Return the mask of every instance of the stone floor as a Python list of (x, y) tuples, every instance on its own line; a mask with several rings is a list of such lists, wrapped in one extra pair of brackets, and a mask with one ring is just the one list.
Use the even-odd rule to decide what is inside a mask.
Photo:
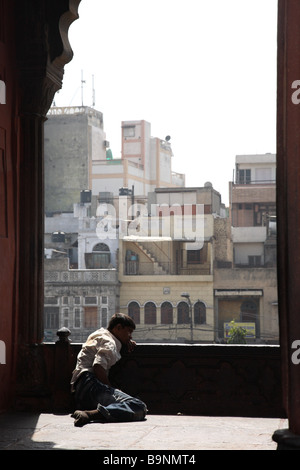
[(288, 427), (287, 421), (279, 418), (275, 419), (231, 417), (214, 417), (174, 415), (148, 415), (144, 422), (111, 424), (91, 423), (81, 428), (75, 427), (70, 415), (20, 413), (7, 413), (0, 416), (0, 450), (48, 450), (52, 449), (75, 450), (96, 450), (109, 451), (113, 450), (148, 451), (176, 451), (181, 450), (192, 452), (198, 450), (276, 450), (276, 443), (271, 439), (274, 431)]

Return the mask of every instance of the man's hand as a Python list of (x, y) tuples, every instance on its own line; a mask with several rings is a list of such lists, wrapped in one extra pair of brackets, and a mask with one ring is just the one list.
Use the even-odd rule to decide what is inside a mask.
[(127, 344), (127, 348), (129, 353), (131, 353), (134, 349), (136, 346), (136, 342), (132, 340), (130, 340)]

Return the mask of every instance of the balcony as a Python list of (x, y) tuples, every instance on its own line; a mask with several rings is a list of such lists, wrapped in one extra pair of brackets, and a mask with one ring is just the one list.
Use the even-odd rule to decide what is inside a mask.
[(265, 203), (271, 203), (275, 205), (276, 197), (276, 182), (274, 181), (259, 182), (255, 181), (252, 181), (246, 184), (238, 184), (230, 183), (230, 196), (231, 204), (242, 203), (262, 203), (262, 201)]
[[(272, 418), (285, 417), (282, 407), (280, 357), (280, 347), (270, 346), (203, 344), (139, 344), (132, 354), (123, 353), (121, 361), (111, 369), (111, 380), (115, 385), (131, 395), (139, 397), (146, 402), (151, 414), (183, 414), (197, 416), (233, 416)], [(46, 343), (23, 347), (17, 375), (18, 381), (15, 409), (21, 411), (67, 413), (72, 412), (73, 406), (69, 383), (81, 347), (80, 343), (72, 343), (68, 338), (69, 330), (63, 328), (58, 331), (59, 339), (54, 343)]]
[(70, 417), (73, 405), (69, 382), (81, 344), (71, 343), (68, 329), (62, 329), (57, 332), (58, 338), (57, 342), (23, 346), (17, 373), (17, 391), (12, 411), (0, 415), (0, 449), (17, 450), (36, 450), (57, 449), (80, 450), (169, 450), (183, 449), (195, 452), (199, 450), (275, 450), (276, 444), (271, 440), (274, 431), (287, 427), (287, 419), (282, 408), (280, 347), (224, 345), (173, 345), (139, 344), (132, 354), (123, 353), (121, 361), (111, 370), (111, 381), (123, 390), (144, 400), (147, 404), (149, 412), (145, 421), (134, 423), (105, 423), (105, 434), (101, 433), (104, 424), (87, 425), (83, 428), (75, 428)]
[(182, 241), (162, 241), (154, 242), (126, 241), (121, 243), (119, 255), (120, 263), (119, 271), (121, 275), (126, 276), (151, 276), (155, 275), (166, 276), (208, 276), (212, 275), (211, 255), (211, 244), (206, 241), (201, 244), (201, 249), (197, 249), (199, 245), (195, 244), (195, 249), (187, 249), (187, 244), (194, 248), (192, 243), (188, 244)]
[(206, 263), (202, 265), (196, 266), (191, 265), (183, 267), (179, 266), (177, 263), (167, 262), (158, 262), (154, 260), (152, 263), (146, 262), (142, 262), (135, 260), (129, 260), (125, 262), (124, 269), (124, 276), (151, 276), (155, 275), (168, 276), (207, 276), (212, 274), (210, 264)]

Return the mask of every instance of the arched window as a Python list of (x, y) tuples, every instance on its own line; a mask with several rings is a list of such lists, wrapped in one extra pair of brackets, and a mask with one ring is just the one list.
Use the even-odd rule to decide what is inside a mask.
[(132, 301), (128, 306), (128, 315), (132, 318), (135, 323), (136, 324), (140, 324), (140, 307), (138, 303), (134, 301)]
[(195, 303), (194, 308), (194, 323), (197, 324), (205, 324), (206, 322), (206, 307), (204, 303), (200, 301), (199, 301)]
[(85, 253), (85, 257), (86, 269), (103, 269), (108, 268), (109, 264), (110, 264), (111, 256), (109, 247), (104, 243), (99, 243), (94, 246), (93, 251), (92, 253)]
[(185, 324), (190, 323), (189, 316), (189, 305), (185, 302), (180, 302), (177, 307), (177, 313), (178, 317), (177, 322), (179, 324)]
[(172, 324), (173, 322), (173, 307), (171, 303), (169, 302), (164, 302), (161, 306), (161, 323), (164, 324)]
[(100, 243), (96, 244), (93, 248), (93, 252), (109, 252), (110, 250), (108, 246), (104, 243)]
[(152, 302), (147, 302), (145, 306), (145, 324), (156, 324), (156, 305)]

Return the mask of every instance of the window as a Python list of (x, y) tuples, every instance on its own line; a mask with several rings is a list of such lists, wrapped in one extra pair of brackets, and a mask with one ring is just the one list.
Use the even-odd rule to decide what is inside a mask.
[(261, 266), (261, 256), (248, 256), (248, 263), (250, 267), (256, 267)]
[(161, 323), (164, 324), (172, 324), (173, 322), (173, 307), (171, 303), (169, 302), (164, 302), (161, 306)]
[(129, 306), (128, 307), (128, 315), (132, 318), (135, 323), (136, 324), (140, 324), (140, 307), (138, 303), (136, 302), (130, 302)]
[(58, 329), (59, 327), (59, 307), (45, 307), (44, 309), (45, 323), (45, 328), (48, 329)]
[(249, 169), (242, 169), (238, 171), (238, 183), (241, 184), (250, 184), (251, 182), (251, 170)]
[(194, 310), (194, 323), (197, 324), (205, 324), (206, 322), (206, 307), (204, 303), (199, 301), (195, 303)]
[(125, 263), (125, 273), (128, 275), (135, 275), (139, 273), (139, 257), (135, 252), (131, 250), (127, 250), (126, 252)]
[(185, 302), (180, 302), (178, 305), (177, 309), (177, 313), (178, 317), (177, 322), (179, 324), (186, 324), (190, 322), (189, 317), (189, 307), (187, 303)]
[(109, 264), (110, 264), (111, 256), (109, 248), (106, 244), (102, 243), (98, 243), (98, 244), (94, 246), (93, 251), (92, 253), (85, 253), (85, 259), (86, 269), (103, 269), (108, 268)]
[(80, 328), (81, 326), (81, 312), (80, 308), (75, 308), (74, 313), (74, 328)]
[(145, 324), (156, 324), (156, 305), (152, 302), (147, 302), (145, 306)]
[(124, 126), (123, 129), (123, 133), (124, 137), (134, 137), (135, 135), (135, 126)]
[(187, 263), (190, 264), (198, 264), (201, 262), (200, 257), (200, 250), (187, 250)]
[(45, 304), (52, 305), (57, 305), (58, 303), (58, 298), (54, 297), (45, 297)]
[(97, 305), (98, 301), (96, 300), (98, 300), (96, 296), (88, 296), (86, 297), (85, 297), (84, 301), (85, 305)]
[(67, 328), (69, 327), (69, 310), (68, 308), (64, 308), (63, 311), (63, 326)]
[(95, 328), (95, 330), (98, 326), (98, 308), (96, 307), (85, 307), (84, 312), (85, 318), (84, 320), (85, 324), (85, 328)]
[(106, 307), (102, 307), (104, 308), (101, 308), (101, 326), (105, 328), (107, 327), (108, 321), (108, 309)]

